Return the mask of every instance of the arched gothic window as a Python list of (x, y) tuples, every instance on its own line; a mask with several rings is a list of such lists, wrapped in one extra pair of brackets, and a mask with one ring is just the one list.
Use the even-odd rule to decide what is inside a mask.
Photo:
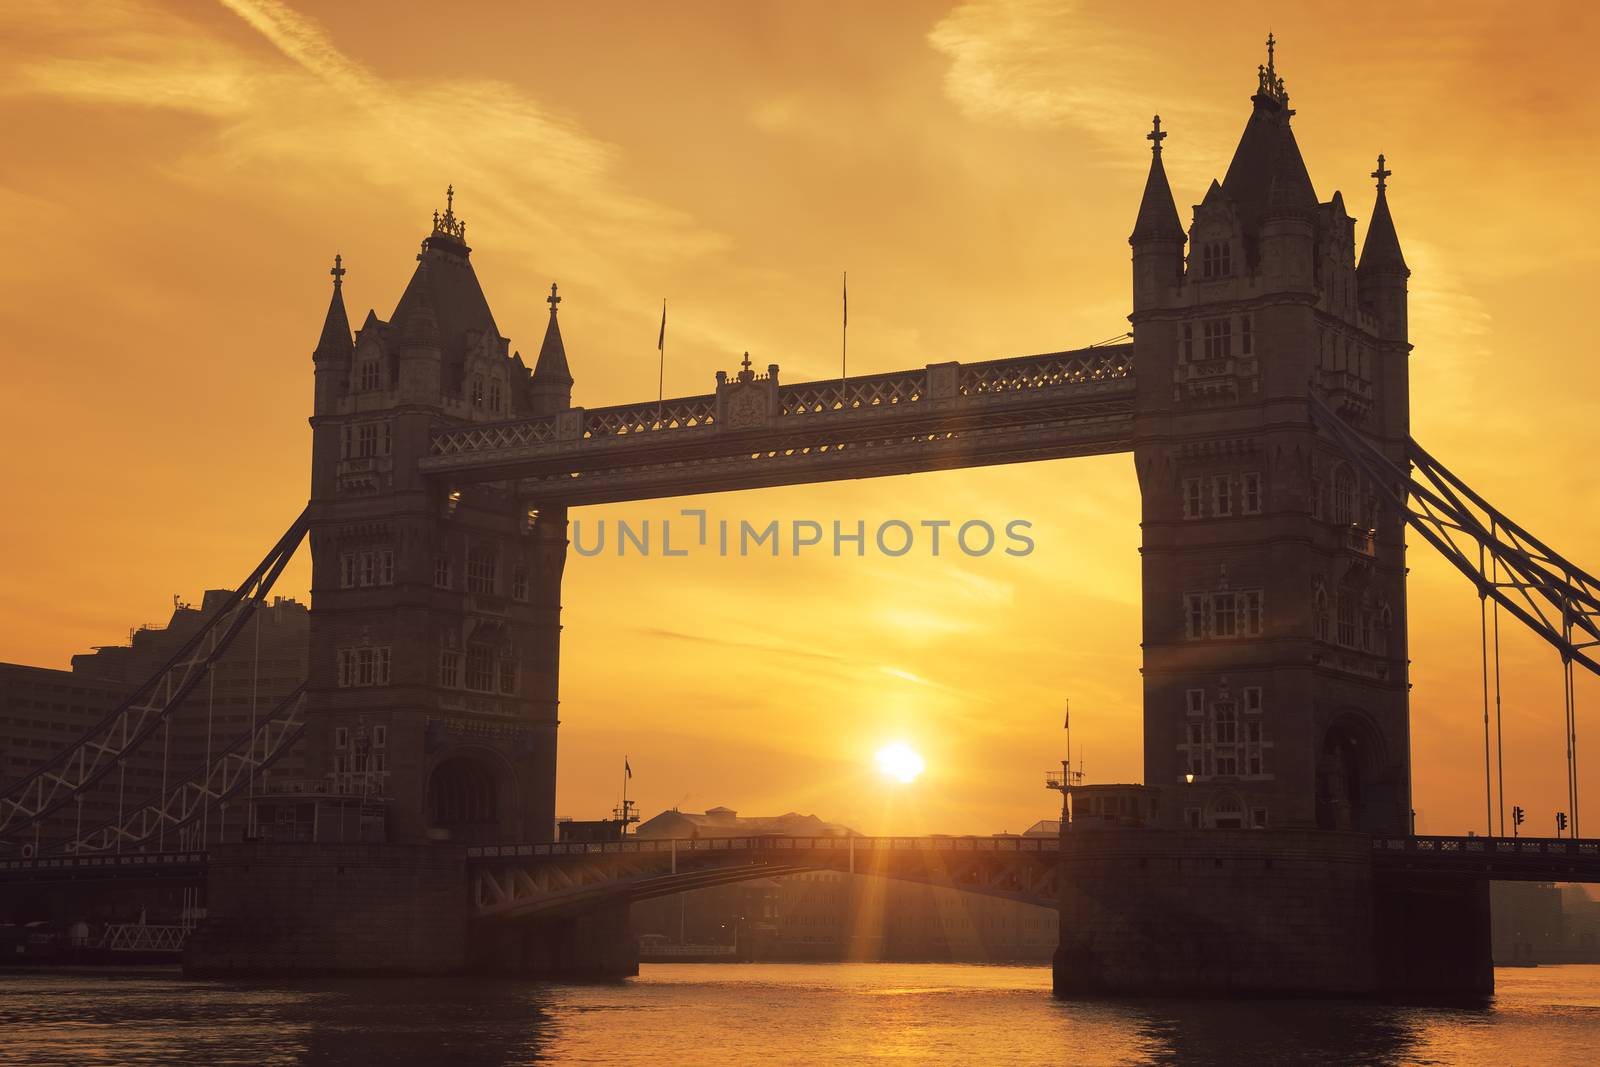
[(1327, 641), (1331, 639), (1331, 623), (1329, 598), (1325, 588), (1319, 583), (1315, 586), (1314, 597), (1316, 636), (1318, 640)]
[(1354, 589), (1340, 588), (1337, 600), (1337, 635), (1338, 643), (1347, 647), (1357, 647), (1358, 639), (1358, 594)]
[(1335, 472), (1333, 484), (1332, 518), (1335, 523), (1347, 525), (1356, 521), (1356, 502), (1354, 477), (1347, 466), (1341, 465)]

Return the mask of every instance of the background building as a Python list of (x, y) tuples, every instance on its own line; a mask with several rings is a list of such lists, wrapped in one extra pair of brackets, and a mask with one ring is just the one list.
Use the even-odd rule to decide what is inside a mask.
[[(1056, 913), (1051, 909), (904, 881), (829, 871), (817, 871), (706, 889), (636, 904), (632, 915), (645, 959), (720, 958), (780, 960), (1048, 960), (1056, 945)], [(794, 812), (772, 817), (742, 817), (733, 809), (718, 806), (700, 814), (667, 810), (639, 825), (638, 837), (700, 839), (778, 834), (815, 837), (857, 835), (853, 829)], [(1056, 837), (1060, 823), (1043, 819), (1023, 835)]]
[[(197, 771), (250, 730), (253, 715), (264, 716), (305, 682), (310, 615), (303, 603), (279, 597), (257, 611), (214, 667), (141, 749), (127, 760), (125, 772), (112, 772), (84, 794), (82, 803), (63, 807), (39, 827), (41, 846), (135, 810)], [(22, 781), (101, 720), (141, 684), (160, 670), (229, 598), (228, 590), (207, 590), (199, 606), (175, 601), (172, 615), (164, 625), (143, 625), (131, 631), (128, 644), (102, 646), (73, 658), (71, 671), (0, 663), (0, 790)], [(244, 803), (235, 803), (208, 816), (204, 835), (211, 841), (239, 839), (244, 830)], [(258, 791), (284, 786), (305, 776), (303, 743), (263, 773)]]

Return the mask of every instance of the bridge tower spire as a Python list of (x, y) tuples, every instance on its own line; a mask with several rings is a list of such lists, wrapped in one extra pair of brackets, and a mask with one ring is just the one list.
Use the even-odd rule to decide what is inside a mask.
[(553, 832), (560, 585), (566, 545), (564, 509), (534, 510), (513, 486), (457, 486), (419, 470), (437, 429), (503, 422), (567, 409), (570, 385), (553, 311), (538, 379), (509, 351), (473, 269), (451, 186), (424, 239), (413, 275), (387, 321), (370, 312), (351, 343), (342, 304), (342, 261), (335, 261), (333, 302), (318, 352), (310, 525), (312, 556), (311, 662), (307, 698), (308, 765), (337, 791), (382, 797), (387, 826), (363, 831), (400, 843), (546, 838)]
[(1339, 192), (1320, 202), (1296, 141), (1273, 38), (1227, 175), (1195, 207), (1177, 283), (1150, 278), (1183, 238), (1171, 235), (1157, 153), (1132, 243), (1135, 272), (1132, 316), (1139, 395), (1135, 420), (1135, 460), (1142, 491), (1146, 783), (1168, 790), (1162, 818), (1176, 828), (1272, 827), (1406, 833), (1410, 803), (1403, 540), (1399, 517), (1378, 511), (1371, 491), (1312, 422), (1308, 397), (1318, 395), (1390, 452), (1403, 448), (1407, 404), (1405, 346), (1390, 335), (1397, 254), (1382, 192), (1358, 279), (1353, 225)]
[(573, 383), (558, 322), (558, 306), (562, 300), (556, 282), (551, 282), (550, 295), (546, 299), (550, 307), (549, 318), (544, 338), (533, 370), (529, 391), (534, 411), (539, 414), (548, 414), (571, 407), (571, 390)]
[(1162, 161), (1162, 142), (1169, 134), (1161, 129), (1160, 115), (1152, 117), (1152, 131), (1145, 136), (1152, 144), (1152, 157), (1134, 228), (1128, 240), (1133, 249), (1134, 286), (1133, 299), (1136, 311), (1158, 302), (1182, 280), (1183, 250), (1186, 239)]

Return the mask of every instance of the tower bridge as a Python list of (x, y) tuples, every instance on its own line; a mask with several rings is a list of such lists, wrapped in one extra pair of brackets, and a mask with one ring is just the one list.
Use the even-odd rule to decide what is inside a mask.
[[(577, 408), (554, 284), (545, 334), (530, 367), (497, 328), (448, 192), (392, 314), (349, 327), (340, 258), (314, 359), (310, 505), (208, 630), (85, 739), (0, 798), (0, 838), (41, 851), (0, 868), (0, 879), (93, 869), (93, 856), (199, 845), (216, 920), (200, 930), (204, 972), (221, 973), (274, 930), (296, 946), (326, 934), (320, 967), (354, 965), (326, 955), (348, 940), (341, 916), (360, 909), (366, 937), (404, 939), (414, 969), (463, 963), (456, 913), (536, 923), (514, 959), (488, 946), (499, 965), (563, 969), (585, 941), (622, 943), (626, 899), (700, 884), (869, 859), (874, 872), (960, 882), (980, 891), (1052, 894), (1062, 913), (1058, 992), (1480, 990), (1488, 987), (1487, 878), (1596, 876), (1593, 841), (1518, 843), (1412, 838), (1405, 537), (1412, 530), (1560, 653), (1566, 671), (1570, 809), (1578, 831), (1572, 667), (1600, 672), (1600, 583), (1493, 507), (1410, 438), (1408, 269), (1390, 210), (1383, 155), (1361, 245), (1342, 193), (1319, 197), (1296, 142), (1285, 84), (1268, 59), (1230, 165), (1182, 223), (1162, 159), (1168, 132), (1152, 122), (1149, 168), (1132, 230), (1131, 342), (1011, 358), (937, 361), (903, 371), (793, 384), (745, 359), (703, 395)], [(956, 846), (775, 844), (662, 852), (634, 842), (574, 853), (547, 842), (554, 820), (561, 597), (569, 508), (610, 502), (1117, 452), (1131, 453), (1141, 492), (1144, 784), (1162, 800), (1139, 830), (1065, 830), (1055, 848), (974, 862)], [(111, 774), (199, 679), (305, 536), (312, 554), (310, 670), (304, 694), (175, 791), (119, 808), (116, 822), (41, 844), (37, 825)], [(193, 837), (194, 809), (236, 794), (241, 771), (266, 765), (299, 738), (331, 802), (382, 810), (356, 844), (214, 846)]]

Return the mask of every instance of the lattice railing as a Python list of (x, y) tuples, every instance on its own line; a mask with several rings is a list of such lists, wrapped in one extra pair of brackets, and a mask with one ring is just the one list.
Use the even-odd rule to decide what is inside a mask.
[(437, 456), (445, 456), (516, 448), (551, 442), (557, 438), (556, 418), (552, 416), (533, 420), (456, 428), (433, 434), (430, 453)]
[(1101, 382), (1130, 377), (1133, 369), (1132, 347), (1120, 347), (1086, 354), (1072, 353), (1017, 358), (961, 365), (960, 395), (968, 396)]
[(925, 398), (927, 391), (927, 374), (925, 370), (799, 384), (779, 389), (779, 412), (784, 415), (822, 414), (835, 411), (892, 406), (917, 402)]
[(716, 420), (716, 395), (709, 394), (693, 397), (674, 398), (654, 403), (643, 403), (585, 410), (583, 436), (587, 439), (699, 428), (713, 425)]

